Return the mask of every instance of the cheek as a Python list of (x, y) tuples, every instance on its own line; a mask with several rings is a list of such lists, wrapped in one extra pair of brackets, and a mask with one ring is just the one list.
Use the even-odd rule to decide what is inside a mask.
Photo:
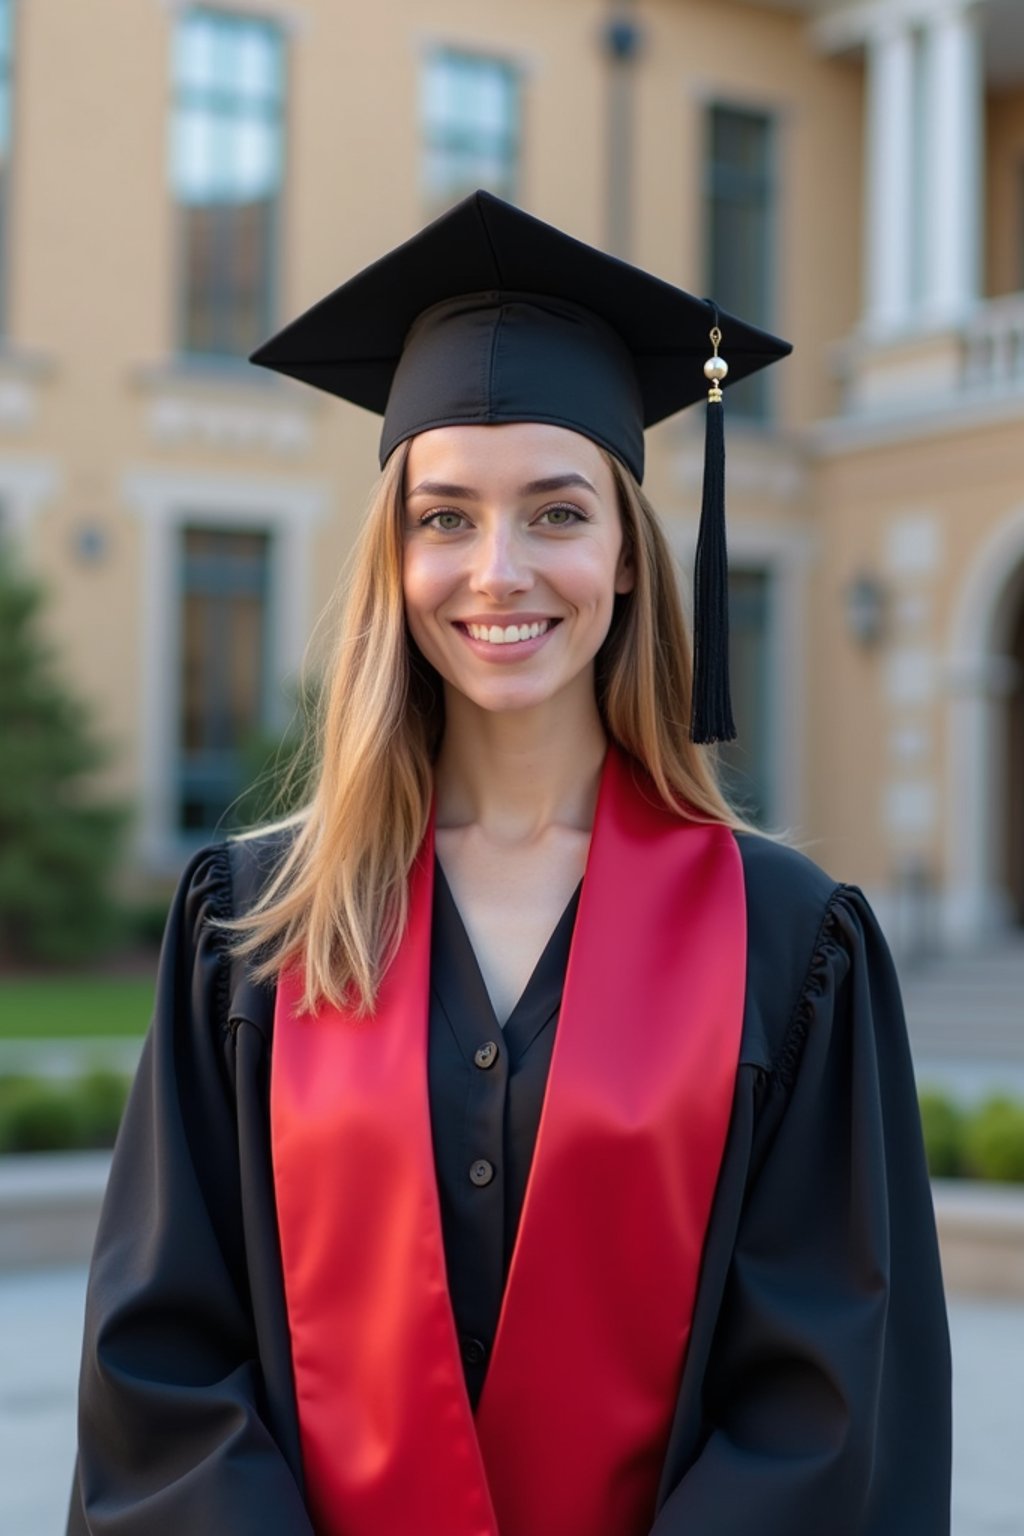
[(578, 560), (564, 572), (560, 583), (563, 594), (581, 611), (610, 609), (614, 601), (617, 560), (617, 552), (609, 548), (597, 546), (587, 550), (585, 558)]
[(403, 559), (402, 584), (406, 619), (411, 635), (428, 659), (432, 659), (437, 631), (435, 616), (438, 609), (450, 594), (452, 583), (450, 574), (442, 563), (430, 558), (424, 551), (407, 551)]
[(406, 551), (403, 562), (402, 583), (404, 600), (409, 614), (429, 611), (439, 598), (442, 584), (441, 574), (434, 563), (420, 551)]

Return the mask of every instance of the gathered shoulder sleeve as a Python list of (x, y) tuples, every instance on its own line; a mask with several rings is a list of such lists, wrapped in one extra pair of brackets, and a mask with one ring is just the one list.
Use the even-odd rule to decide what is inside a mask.
[(69, 1527), (70, 1536), (263, 1536), (269, 1532), (312, 1536), (298, 1483), (268, 1426), (247, 1275), (236, 1091), (236, 1030), (229, 1016), (229, 963), (225, 933), (216, 923), (232, 913), (232, 874), (226, 846), (199, 853), (185, 872), (170, 912), (160, 961), (155, 1010), (116, 1146), (89, 1279), (80, 1385), (79, 1452)]
[(804, 979), (764, 1071), (758, 1073), (748, 1173), (702, 1386), (702, 1431), (695, 1455), (659, 1511), (651, 1536), (823, 1536), (941, 1536), (949, 1530), (950, 1428), (950, 1358), (936, 1234), (903, 1011), (893, 962), (872, 912), (859, 890), (840, 886), (828, 898)]

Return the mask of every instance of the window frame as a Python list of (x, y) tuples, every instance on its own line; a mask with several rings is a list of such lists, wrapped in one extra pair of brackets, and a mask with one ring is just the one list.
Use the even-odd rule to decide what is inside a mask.
[[(191, 595), (209, 597), (202, 580), (189, 580), (196, 575), (196, 566), (206, 561), (224, 562), (223, 552), (204, 556), (189, 552), (188, 539), (190, 532), (238, 539), (255, 538), (263, 541), (258, 560), (258, 583), (251, 588), (260, 602), (256, 715), (252, 731), (269, 735), (274, 729), (275, 691), (272, 683), (273, 671), (272, 643), (276, 625), (275, 605), (278, 600), (275, 577), (278, 562), (275, 531), (257, 516), (249, 523), (219, 523), (215, 517), (192, 518), (186, 515), (177, 526), (178, 559), (177, 626), (179, 641), (176, 659), (178, 712), (174, 795), (176, 836), (185, 844), (199, 846), (222, 833), (233, 803), (249, 786), (239, 781), (234, 795), (212, 825), (187, 826), (183, 817), (189, 786), (200, 781), (194, 765), (191, 780), (188, 767), (202, 757), (210, 758), (212, 750), (208, 746), (198, 753), (190, 752), (186, 739), (188, 600)], [(245, 742), (234, 742), (228, 754), (239, 760)], [(225, 591), (222, 614), (233, 594)]]
[[(419, 190), (421, 203), (428, 216), (437, 216), (478, 186), (485, 187), (510, 202), (517, 203), (522, 195), (524, 151), (524, 86), (525, 72), (522, 61), (507, 52), (492, 52), (455, 43), (438, 41), (425, 47), (420, 58), (418, 89)], [(436, 195), (428, 184), (427, 165), (432, 152), (450, 153), (449, 144), (433, 137), (434, 126), (427, 109), (429, 70), (447, 61), (463, 68), (490, 68), (504, 75), (514, 107), (512, 127), (505, 132), (501, 152), (502, 161), (508, 172), (501, 188), (496, 188), (491, 179), (476, 178), (473, 187), (452, 191), (449, 186)]]
[(187, 205), (178, 195), (174, 178), (174, 136), (182, 89), (176, 77), (174, 56), (177, 45), (177, 29), (201, 17), (225, 28), (253, 26), (276, 35), (281, 62), (280, 97), (277, 107), (277, 129), (279, 136), (279, 177), (270, 206), (265, 287), (262, 306), (264, 318), (253, 346), (273, 332), (279, 323), (283, 272), (283, 246), (290, 138), (288, 130), (291, 76), (290, 28), (283, 18), (270, 13), (222, 7), (215, 4), (185, 4), (173, 15), (168, 123), (168, 187), (173, 224), (173, 239), (172, 352), (176, 360), (190, 368), (218, 372), (245, 362), (245, 354), (235, 350), (198, 350), (187, 346), (187, 325), (189, 306), (186, 212)]
[[(781, 159), (782, 115), (778, 107), (762, 102), (735, 98), (715, 93), (702, 103), (701, 197), (703, 213), (704, 240), (701, 258), (704, 275), (704, 291), (724, 307), (765, 330), (776, 331), (779, 325), (778, 316), (781, 307), (780, 274), (781, 202), (782, 198)], [(765, 190), (765, 258), (763, 282), (767, 313), (760, 316), (751, 312), (751, 305), (737, 304), (719, 291), (712, 269), (714, 238), (715, 175), (717, 167), (713, 155), (715, 114), (720, 112), (763, 122), (766, 132), (763, 180)], [(776, 426), (778, 413), (777, 382), (774, 371), (769, 368), (756, 375), (763, 405), (760, 410), (745, 409), (726, 393), (726, 406), (736, 421), (753, 431), (770, 431)], [(728, 339), (723, 337), (722, 353), (728, 362)]]
[(300, 676), (312, 613), (316, 529), (327, 520), (335, 498), (329, 485), (319, 481), (280, 481), (261, 476), (224, 476), (222, 472), (201, 474), (139, 466), (127, 470), (121, 483), (126, 506), (138, 517), (142, 532), (139, 593), (139, 815), (135, 832), (140, 865), (155, 874), (175, 874), (193, 846), (177, 829), (175, 747), (180, 710), (177, 670), (168, 667), (168, 658), (180, 655), (180, 617), (175, 562), (179, 529), (186, 525), (266, 531), (271, 537), (267, 687), (271, 730), (284, 730), (290, 713), (286, 683)]

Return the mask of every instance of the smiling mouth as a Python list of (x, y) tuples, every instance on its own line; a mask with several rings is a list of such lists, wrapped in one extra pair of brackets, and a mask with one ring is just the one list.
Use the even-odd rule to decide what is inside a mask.
[(508, 645), (536, 639), (550, 630), (559, 620), (548, 619), (529, 623), (505, 625), (485, 625), (469, 623), (459, 625), (472, 639), (495, 645)]

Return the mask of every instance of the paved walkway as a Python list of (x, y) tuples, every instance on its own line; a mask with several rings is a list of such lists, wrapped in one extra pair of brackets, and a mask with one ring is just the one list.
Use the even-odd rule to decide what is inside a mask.
[[(0, 1531), (5, 1536), (62, 1536), (75, 1437), (74, 1389), (80, 1340), (85, 1270), (75, 1268), (0, 1276)], [(1020, 1428), (1020, 1385), (1024, 1378), (1024, 1306), (955, 1302), (951, 1308), (956, 1374), (954, 1536), (1020, 1536), (1024, 1523), (1024, 1440)]]

